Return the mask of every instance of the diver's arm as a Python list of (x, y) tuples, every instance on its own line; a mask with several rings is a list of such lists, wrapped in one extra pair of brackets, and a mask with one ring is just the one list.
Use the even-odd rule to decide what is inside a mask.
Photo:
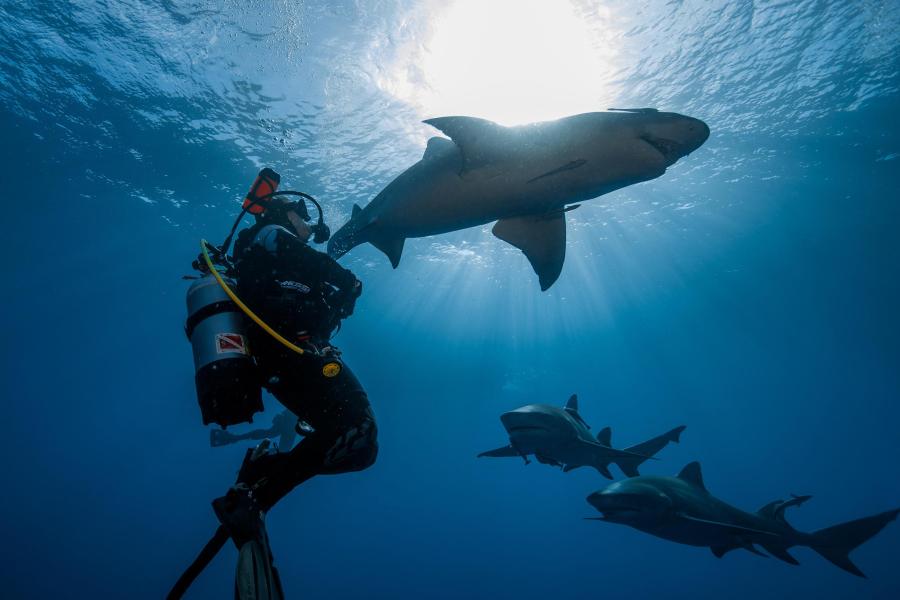
[(342, 267), (331, 257), (323, 253), (316, 252), (320, 262), (320, 267), (324, 280), (338, 289), (340, 295), (338, 303), (342, 318), (352, 315), (356, 301), (362, 292), (362, 282), (349, 270)]
[(351, 271), (340, 266), (336, 261), (326, 254), (316, 251), (287, 230), (281, 226), (273, 227), (258, 238), (256, 242), (262, 245), (265, 250), (273, 254), (279, 259), (288, 264), (301, 265), (305, 268), (315, 272), (319, 279), (335, 287), (339, 292), (337, 302), (342, 318), (351, 315), (354, 308), (356, 299), (362, 294), (362, 284)]

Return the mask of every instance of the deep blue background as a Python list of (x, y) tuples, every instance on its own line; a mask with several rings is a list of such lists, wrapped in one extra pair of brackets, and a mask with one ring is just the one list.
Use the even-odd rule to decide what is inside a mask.
[[(615, 442), (631, 444), (683, 423), (688, 426), (680, 445), (667, 448), (645, 472), (675, 473), (687, 462), (700, 459), (709, 490), (748, 511), (791, 492), (816, 496), (789, 517), (806, 531), (900, 506), (900, 349), (898, 74), (896, 52), (878, 57), (851, 44), (883, 21), (900, 25), (890, 3), (849, 3), (848, 13), (831, 14), (827, 4), (804, 3), (782, 22), (809, 18), (826, 44), (798, 43), (789, 73), (754, 65), (756, 89), (771, 89), (775, 100), (707, 92), (702, 84), (648, 95), (637, 83), (618, 104), (657, 105), (707, 119), (714, 132), (707, 145), (659, 180), (609, 195), (572, 214), (567, 264), (557, 285), (542, 295), (525, 260), (480, 228), (431, 240), (410, 240), (397, 271), (372, 248), (358, 248), (342, 261), (365, 280), (365, 294), (337, 341), (370, 394), (381, 428), (381, 455), (368, 472), (311, 480), (272, 511), (267, 525), (289, 597), (533, 598), (898, 597), (900, 527), (892, 525), (853, 555), (870, 581), (845, 574), (808, 550), (797, 549), (801, 568), (736, 552), (718, 561), (707, 550), (677, 546), (622, 527), (580, 520), (592, 512), (583, 498), (606, 483), (595, 473), (474, 457), (506, 441), (497, 415), (528, 402), (560, 403), (577, 391), (585, 419), (597, 429), (611, 424)], [(251, 50), (272, 50), (239, 26), (253, 15), (232, 8), (128, 3), (9, 3), (3, 5), (0, 124), (5, 195), (2, 243), (3, 425), (0, 524), (4, 541), (2, 576), (6, 597), (161, 597), (216, 526), (208, 503), (231, 483), (244, 448), (210, 448), (194, 399), (190, 350), (183, 334), (185, 275), (199, 238), (222, 239), (260, 163), (282, 170), (287, 184), (324, 197), (334, 226), (345, 218), (353, 201), (364, 203), (398, 172), (382, 160), (409, 165), (423, 146), (408, 141), (391, 148), (391, 123), (413, 118), (408, 109), (373, 92), (354, 106), (326, 95), (319, 76), (338, 52), (322, 40), (357, 47), (361, 17), (349, 4), (326, 14), (311, 4), (298, 34), (311, 41), (302, 102), (290, 118), (264, 116), (278, 105), (242, 66)], [(212, 24), (235, 32), (220, 53), (221, 70), (186, 74), (166, 52), (191, 54), (164, 34), (200, 35)], [(229, 595), (235, 552), (229, 547), (199, 579), (190, 597), (221, 598)], [(689, 8), (648, 8), (645, 36), (666, 36), (667, 13)], [(697, 33), (741, 15), (685, 17)], [(330, 172), (315, 151), (322, 148), (348, 148), (332, 162), (346, 171)], [(405, 4), (378, 3), (388, 31)], [(807, 76), (817, 81), (806, 97), (784, 83)], [(625, 82), (653, 77), (643, 64), (622, 76)], [(278, 139), (281, 127), (299, 141), (287, 151)], [(774, 39), (734, 38), (764, 51)], [(362, 135), (365, 123), (378, 121), (378, 134)], [(263, 424), (278, 407), (269, 399)]]

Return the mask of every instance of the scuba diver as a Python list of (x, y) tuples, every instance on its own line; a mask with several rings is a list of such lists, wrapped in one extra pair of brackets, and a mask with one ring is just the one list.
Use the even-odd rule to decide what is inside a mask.
[(264, 429), (256, 429), (240, 434), (234, 434), (222, 429), (210, 428), (210, 446), (219, 447), (245, 440), (262, 440), (278, 436), (277, 452), (287, 452), (291, 450), (298, 434), (305, 435), (313, 431), (309, 424), (299, 420), (290, 410), (285, 410), (274, 416), (271, 427)]
[[(235, 598), (283, 599), (280, 581), (275, 570), (264, 524), (265, 514), (292, 489), (316, 475), (364, 470), (374, 463), (378, 451), (375, 419), (365, 391), (330, 340), (343, 319), (352, 315), (363, 284), (326, 254), (312, 249), (307, 242), (324, 243), (330, 234), (318, 201), (304, 192), (276, 191), (281, 177), (269, 168), (261, 170), (229, 235), (220, 248), (201, 242), (202, 253), (194, 265), (202, 274), (188, 292), (188, 320), (186, 331), (194, 349), (197, 391), (204, 423), (215, 422), (223, 427), (252, 420), (252, 414), (261, 410), (260, 385), (291, 412), (303, 439), (289, 451), (271, 452), (268, 439), (247, 452), (234, 486), (211, 504), (221, 525), (196, 560), (181, 577), (167, 598), (179, 598), (230, 537), (239, 550)], [(226, 252), (244, 214), (253, 213), (257, 223), (239, 233), (230, 260)], [(318, 222), (312, 225), (303, 199), (311, 201), (318, 210)], [(298, 201), (289, 201), (285, 196), (300, 196)]]

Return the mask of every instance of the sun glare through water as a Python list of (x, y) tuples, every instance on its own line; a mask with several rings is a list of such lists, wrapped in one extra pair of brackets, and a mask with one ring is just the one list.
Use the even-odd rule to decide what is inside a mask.
[(458, 0), (436, 15), (424, 46), (403, 57), (381, 84), (392, 94), (414, 105), (426, 117), (449, 115), (470, 115), (493, 120), (505, 126), (557, 118), (567, 115), (604, 109), (616, 98), (612, 83), (616, 54), (613, 34), (605, 25), (578, 13), (572, 4), (563, 0)]

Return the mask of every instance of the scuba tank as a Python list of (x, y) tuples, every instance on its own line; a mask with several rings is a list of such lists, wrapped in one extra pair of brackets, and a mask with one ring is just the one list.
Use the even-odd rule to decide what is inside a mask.
[[(187, 319), (185, 330), (193, 349), (196, 391), (204, 425), (215, 422), (224, 429), (229, 425), (252, 421), (253, 414), (264, 411), (261, 396), (261, 383), (256, 364), (248, 349), (246, 316), (286, 347), (300, 355), (308, 352), (281, 336), (258, 317), (231, 291), (236, 283), (228, 276), (234, 272), (227, 255), (234, 234), (243, 216), (248, 213), (258, 216), (266, 210), (274, 196), (298, 196), (313, 203), (318, 211), (318, 222), (311, 227), (317, 243), (324, 243), (331, 236), (318, 200), (305, 193), (294, 191), (277, 191), (281, 176), (270, 168), (263, 168), (257, 177), (244, 200), (242, 208), (222, 246), (214, 247), (201, 240), (201, 255), (191, 265), (203, 275), (194, 281), (187, 293)], [(324, 354), (315, 349), (311, 354), (322, 360), (322, 376), (332, 378), (340, 374), (343, 365), (334, 351)], [(215, 263), (209, 256), (209, 250), (213, 251)]]
[[(246, 323), (241, 311), (228, 296), (210, 272), (192, 283), (187, 293), (187, 308), (188, 316), (185, 329), (192, 346), (194, 359), (196, 392), (201, 411), (203, 424), (216, 423), (223, 428), (243, 422), (252, 422), (253, 413), (264, 411), (261, 396), (261, 385), (256, 365), (248, 349)], [(226, 279), (232, 286), (234, 282)]]

